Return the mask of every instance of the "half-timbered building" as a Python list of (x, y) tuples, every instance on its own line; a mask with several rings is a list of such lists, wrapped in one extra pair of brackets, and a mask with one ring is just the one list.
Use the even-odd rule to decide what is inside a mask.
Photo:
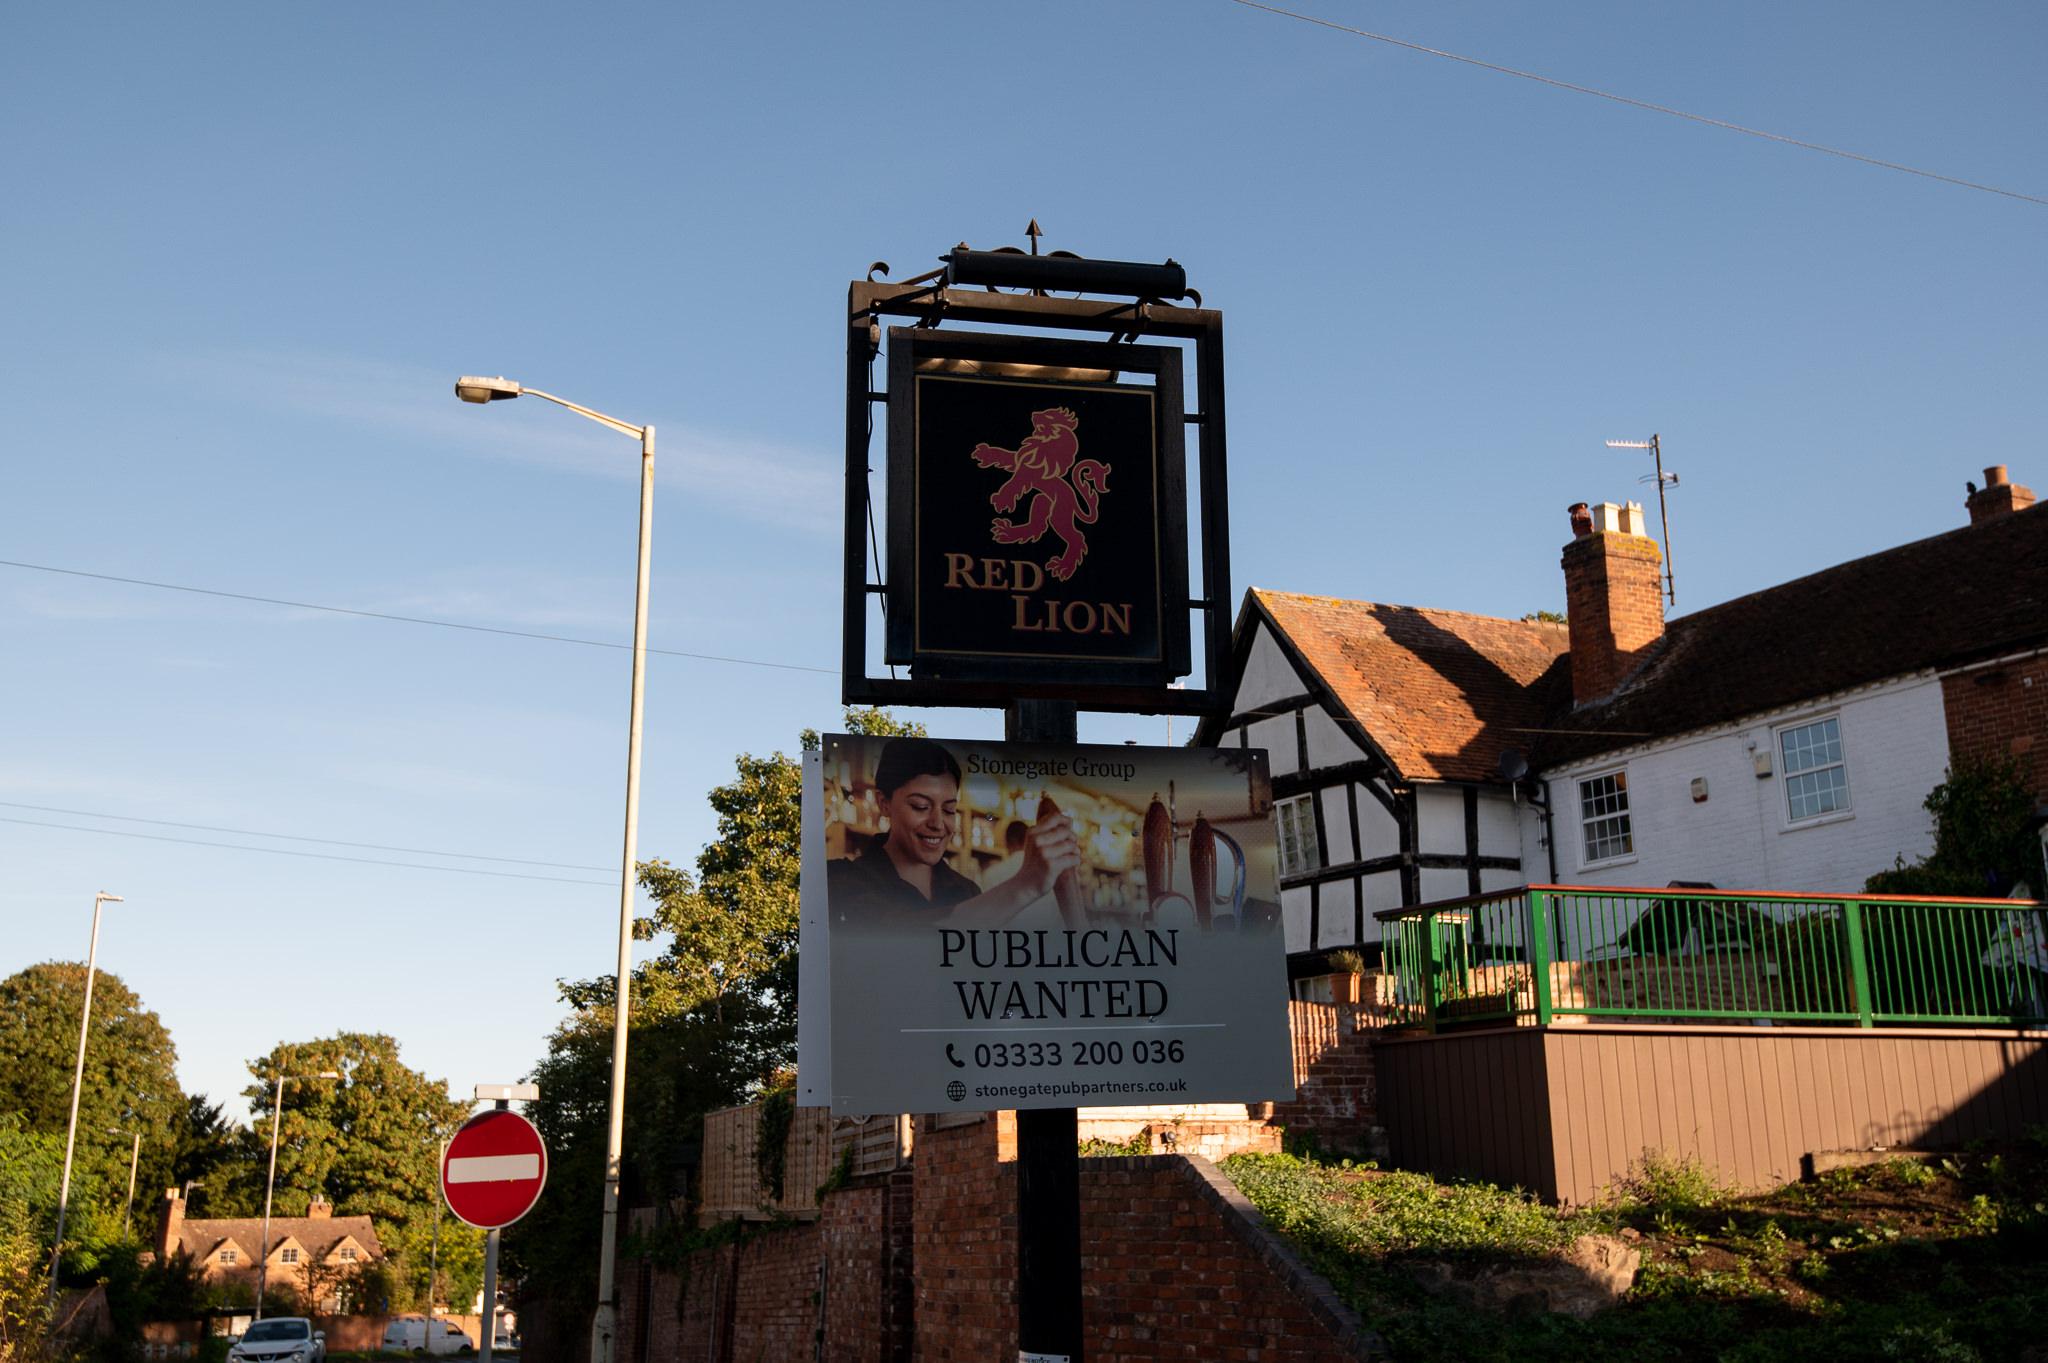
[(1331, 975), (1333, 951), (1358, 951), (1368, 968), (1380, 961), (1379, 912), (1536, 883), (1857, 891), (1871, 874), (1929, 852), (1933, 830), (1923, 802), (1958, 758), (2012, 763), (2048, 815), (2048, 511), (1996, 466), (1968, 499), (1969, 524), (1665, 622), (1661, 557), (1637, 505), (1575, 506), (1561, 560), (1569, 624), (1261, 590), (1248, 592), (1233, 635), (1238, 683), (1229, 717), (1203, 721), (1196, 742), (1266, 748), (1273, 773), (1290, 978), (1303, 982)]
[(1507, 887), (1543, 878), (1524, 867), (1516, 787), (1502, 775), (1502, 753), (1526, 748), (1547, 714), (1570, 697), (1567, 635), (1561, 624), (1504, 620), (1450, 611), (1253, 589), (1247, 594), (1233, 637), (1239, 685), (1229, 717), (1203, 721), (1196, 742), (1265, 748), (1270, 753), (1280, 844), (1282, 897), (1291, 975), (1325, 975), (1331, 950), (1358, 950), (1371, 965), (1380, 951), (1376, 911)]

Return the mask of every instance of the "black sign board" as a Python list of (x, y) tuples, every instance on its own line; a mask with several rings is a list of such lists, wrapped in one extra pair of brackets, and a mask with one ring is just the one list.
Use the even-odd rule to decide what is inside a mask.
[(913, 678), (986, 680), (1026, 676), (1161, 687), (1188, 668), (1184, 466), (1179, 351), (1167, 348), (898, 329), (890, 334), (890, 610), (885, 660), (911, 666)]
[[(1090, 709), (1202, 715), (1230, 703), (1230, 629), (1221, 319), (1215, 311), (1148, 300), (1114, 301), (869, 280), (851, 285), (848, 311), (843, 700), (849, 704), (1007, 705), (1022, 698), (1078, 703)], [(871, 449), (876, 405), (886, 407), (886, 490), (877, 498)], [(1201, 682), (1182, 688), (1193, 672), (1194, 622), (1201, 621)], [(879, 623), (881, 649), (869, 654), (870, 627)], [(888, 316), (914, 318), (915, 325), (883, 328)], [(1199, 562), (1200, 591), (1190, 590), (1193, 563)]]

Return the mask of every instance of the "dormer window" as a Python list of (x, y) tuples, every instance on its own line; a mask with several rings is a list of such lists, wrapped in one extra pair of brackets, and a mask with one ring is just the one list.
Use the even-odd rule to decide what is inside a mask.
[(352, 1246), (344, 1246), (338, 1252), (338, 1259), (343, 1262), (355, 1262), (358, 1256), (356, 1248)]
[(280, 1262), (286, 1264), (298, 1264), (300, 1257), (300, 1251), (296, 1248), (282, 1248), (279, 1253)]
[(231, 1265), (236, 1263), (238, 1259), (238, 1251), (232, 1248), (220, 1250), (217, 1261), (223, 1265)]

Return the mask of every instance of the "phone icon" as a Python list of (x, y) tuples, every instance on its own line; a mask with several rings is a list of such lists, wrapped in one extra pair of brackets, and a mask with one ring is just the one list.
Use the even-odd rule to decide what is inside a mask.
[(965, 1064), (956, 1056), (953, 1043), (947, 1043), (945, 1047), (946, 1058), (955, 1068), (965, 1068)]

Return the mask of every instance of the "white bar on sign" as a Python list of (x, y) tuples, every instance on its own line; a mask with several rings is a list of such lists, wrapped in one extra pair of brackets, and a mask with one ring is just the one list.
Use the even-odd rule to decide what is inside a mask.
[(454, 1158), (448, 1162), (447, 1182), (453, 1184), (495, 1181), (534, 1180), (540, 1178), (540, 1159), (536, 1153)]

